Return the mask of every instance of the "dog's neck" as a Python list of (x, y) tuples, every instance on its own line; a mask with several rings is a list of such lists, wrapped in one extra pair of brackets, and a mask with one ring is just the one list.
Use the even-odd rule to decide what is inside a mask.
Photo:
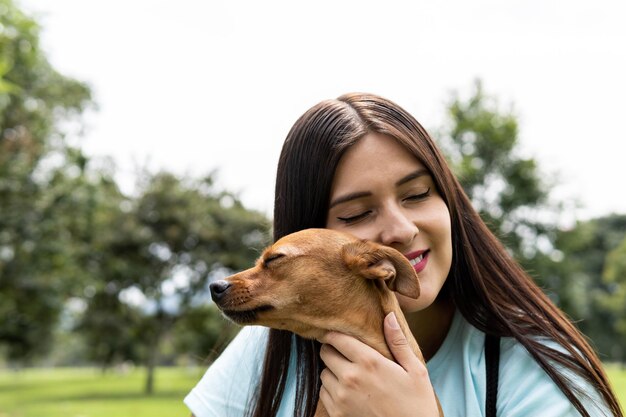
[(424, 359), (420, 348), (412, 333), (408, 323), (400, 307), (396, 297), (392, 292), (385, 292), (382, 296), (381, 304), (382, 310), (382, 316), (374, 318), (368, 321), (379, 328), (371, 330), (362, 335), (355, 336), (390, 360), (396, 361), (391, 352), (385, 339), (383, 326), (384, 318), (392, 311), (395, 315), (400, 328), (405, 336), (411, 349), (422, 362)]
[[(403, 313), (395, 296), (392, 292), (386, 292), (383, 296), (381, 301), (382, 313), (379, 317), (375, 317), (367, 321), (371, 323), (377, 323), (378, 328), (371, 331), (366, 331), (363, 335), (353, 335), (377, 351), (390, 360), (396, 361), (387, 344), (384, 334), (384, 319), (389, 313), (394, 312), (399, 326), (406, 338), (409, 345), (412, 350), (421, 361), (424, 361), (421, 351), (411, 331)], [(328, 414), (320, 400), (314, 417), (328, 417)], [(440, 415), (444, 415), (437, 399)]]
[(390, 293), (388, 297), (389, 301), (383, 305), (384, 312), (385, 316), (392, 312), (395, 314), (398, 323), (411, 349), (422, 362), (424, 361), (421, 350), (413, 335), (408, 323), (400, 307), (395, 294)]

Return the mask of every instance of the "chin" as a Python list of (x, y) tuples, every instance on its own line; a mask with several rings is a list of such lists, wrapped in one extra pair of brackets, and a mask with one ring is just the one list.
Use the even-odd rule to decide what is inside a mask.
[(396, 293), (396, 297), (401, 308), (404, 313), (411, 313), (423, 310), (429, 307), (434, 301), (435, 297), (431, 297), (426, 293), (422, 293), (418, 299), (410, 298)]

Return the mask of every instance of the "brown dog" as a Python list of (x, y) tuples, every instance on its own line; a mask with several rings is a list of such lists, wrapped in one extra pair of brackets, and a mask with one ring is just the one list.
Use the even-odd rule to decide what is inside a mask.
[[(423, 361), (423, 357), (403, 315), (393, 291), (414, 298), (419, 296), (420, 290), (417, 276), (409, 261), (399, 252), (391, 248), (359, 239), (343, 233), (326, 229), (307, 229), (284, 237), (266, 249), (254, 267), (210, 284), (212, 299), (228, 318), (241, 325), (255, 324), (290, 331), (306, 338), (320, 340), (328, 331), (336, 331), (350, 335), (369, 345), (389, 359), (394, 360), (385, 340), (383, 332), (383, 320), (388, 313), (394, 312), (401, 328), (415, 354)], [(327, 412), (320, 402), (315, 413), (316, 417), (327, 416)]]

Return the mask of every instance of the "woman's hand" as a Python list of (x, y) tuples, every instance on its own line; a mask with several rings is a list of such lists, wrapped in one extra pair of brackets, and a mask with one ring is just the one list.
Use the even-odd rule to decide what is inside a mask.
[(426, 366), (417, 358), (410, 348), (404, 335), (398, 325), (394, 314), (390, 313), (385, 319), (384, 324), (385, 338), (390, 350), (398, 363), (389, 360), (370, 347), (352, 337), (338, 333), (330, 333), (322, 340), (321, 357), (326, 366), (321, 375), (322, 386), (320, 392), (320, 398), (331, 417), (435, 416), (439, 415), (438, 407), (433, 388), (428, 377)]

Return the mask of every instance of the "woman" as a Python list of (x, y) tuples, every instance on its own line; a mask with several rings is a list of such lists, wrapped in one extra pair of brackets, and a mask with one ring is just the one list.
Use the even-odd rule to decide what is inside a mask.
[(429, 135), (412, 116), (391, 101), (369, 94), (349, 94), (315, 105), (296, 122), (285, 141), (278, 166), (274, 218), (274, 239), (309, 227), (325, 227), (343, 231), (396, 248), (413, 261), (423, 289), (418, 301), (397, 296), (427, 362), (427, 369), (404, 350), (403, 337), (395, 327), (393, 317), (385, 319), (385, 334), (398, 366), (347, 335), (332, 334), (320, 344), (282, 331), (244, 328), (185, 401), (197, 417), (233, 415), (268, 416), (312, 416), (319, 396), (332, 416), (437, 416), (434, 393), (438, 395), (446, 416), (488, 415), (485, 396), (494, 380), (485, 370), (485, 335), (500, 337), (497, 403), (497, 416), (623, 415), (595, 353), (580, 334), (522, 270), (482, 222)]

